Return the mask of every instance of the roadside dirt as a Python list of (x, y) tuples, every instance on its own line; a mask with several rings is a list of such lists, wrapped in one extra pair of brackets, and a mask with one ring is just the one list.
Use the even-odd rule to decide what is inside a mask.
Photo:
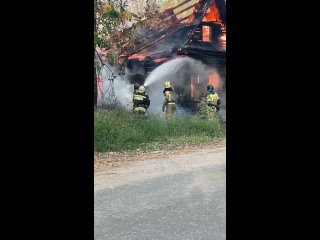
[(168, 146), (166, 150), (153, 151), (147, 152), (139, 150), (132, 151), (118, 152), (98, 153), (94, 153), (94, 171), (95, 173), (103, 171), (114, 168), (123, 167), (121, 166), (129, 165), (138, 160), (154, 159), (158, 158), (162, 158), (169, 155), (176, 155), (188, 153), (196, 151), (200, 149), (210, 149), (218, 147), (222, 147), (226, 145), (225, 139), (219, 139), (209, 143), (197, 145), (190, 145), (186, 144), (178, 147)]

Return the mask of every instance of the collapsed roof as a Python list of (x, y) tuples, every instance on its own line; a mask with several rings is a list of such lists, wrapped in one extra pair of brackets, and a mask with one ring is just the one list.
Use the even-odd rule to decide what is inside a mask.
[[(161, 50), (169, 50), (173, 48), (180, 48), (187, 47), (192, 41), (192, 39), (203, 22), (213, 22), (218, 23), (220, 28), (225, 32), (226, 30), (226, 5), (225, 0), (201, 0), (197, 1), (191, 5), (187, 3), (193, 2), (195, 1), (186, 0), (176, 6), (163, 11), (161, 16), (160, 25), (163, 23), (163, 27), (159, 29), (145, 29), (137, 34), (137, 43), (135, 48), (128, 56), (133, 54)], [(192, 10), (191, 15), (184, 17), (177, 17), (183, 13)]]

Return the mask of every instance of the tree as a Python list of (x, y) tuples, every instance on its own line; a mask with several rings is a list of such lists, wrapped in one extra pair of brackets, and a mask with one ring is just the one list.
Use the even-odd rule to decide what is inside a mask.
[[(118, 0), (94, 0), (94, 57), (96, 54), (96, 47), (102, 47), (108, 49), (108, 54), (107, 58), (110, 63), (116, 63), (118, 60), (119, 50), (118, 52), (120, 42), (121, 34), (118, 34), (126, 27), (125, 24), (134, 16), (130, 12), (126, 11), (126, 1)], [(94, 63), (94, 105), (97, 106), (97, 102), (98, 92), (96, 70), (97, 66)]]
[[(141, 29), (147, 29), (151, 27), (155, 28), (159, 21), (160, 13), (160, 9), (155, 0), (143, 0), (144, 4), (143, 12), (134, 13), (129, 11), (128, 0), (95, 0), (95, 16), (96, 22), (95, 45), (107, 49), (107, 57), (109, 62), (113, 64), (117, 63), (119, 55), (128, 53), (135, 47), (138, 36), (137, 32)], [(130, 7), (133, 8), (132, 1)]]
[[(106, 58), (109, 63), (113, 65), (123, 65), (123, 59), (119, 56), (130, 54), (136, 46), (138, 41), (141, 37), (136, 33), (141, 29), (147, 29), (151, 28), (156, 29), (158, 26), (160, 14), (159, 7), (154, 0), (143, 0), (143, 8), (139, 8), (137, 12), (134, 13), (128, 10), (128, 0), (95, 0), (94, 5), (94, 20), (95, 24), (94, 29), (94, 47), (104, 48), (106, 53)], [(95, 74), (94, 81), (95, 105), (96, 107), (97, 99), (97, 79)], [(131, 1), (131, 10), (134, 7)], [(96, 64), (95, 66), (95, 73), (96, 71)]]

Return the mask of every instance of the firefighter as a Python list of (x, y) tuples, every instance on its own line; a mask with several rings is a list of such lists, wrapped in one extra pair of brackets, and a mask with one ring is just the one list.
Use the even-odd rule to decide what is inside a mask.
[(162, 111), (166, 113), (165, 114), (166, 119), (170, 119), (173, 118), (176, 112), (176, 106), (173, 91), (172, 84), (168, 81), (164, 83), (165, 88), (163, 92), (164, 96), (164, 102), (162, 107)]
[(133, 94), (137, 93), (140, 85), (137, 83), (134, 84), (134, 89)]
[(218, 116), (218, 113), (220, 109), (219, 107), (220, 105), (220, 100), (218, 94), (214, 91), (214, 87), (212, 85), (208, 85), (207, 88), (207, 116), (209, 120), (212, 120)]
[(138, 88), (137, 92), (134, 93), (133, 98), (133, 112), (136, 113), (144, 115), (148, 114), (147, 113), (147, 109), (149, 108), (150, 104), (149, 96), (148, 95), (145, 91), (145, 87), (142, 85)]

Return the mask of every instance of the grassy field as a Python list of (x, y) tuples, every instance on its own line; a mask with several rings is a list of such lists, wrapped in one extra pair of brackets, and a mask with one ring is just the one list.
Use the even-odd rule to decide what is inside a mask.
[(125, 111), (117, 110), (112, 111), (108, 110), (98, 110), (95, 112), (94, 127), (94, 146), (96, 152), (118, 151), (139, 149), (146, 150), (155, 150), (160, 148), (165, 145), (196, 144), (208, 142), (215, 138), (225, 138), (225, 129), (220, 125), (218, 121), (206, 121), (194, 116), (192, 117), (176, 117), (175, 119), (168, 121), (162, 118), (150, 117), (141, 117)]

